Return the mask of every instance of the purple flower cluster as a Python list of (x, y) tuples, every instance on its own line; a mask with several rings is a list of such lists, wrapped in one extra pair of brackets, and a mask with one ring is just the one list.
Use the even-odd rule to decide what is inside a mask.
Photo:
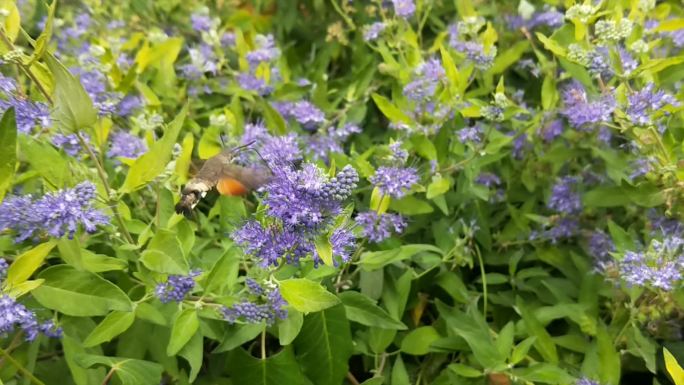
[(7, 270), (9, 267), (9, 263), (4, 258), (0, 258), (0, 280), (4, 280), (7, 274)]
[(605, 79), (609, 79), (613, 76), (614, 72), (611, 66), (609, 52), (606, 47), (596, 47), (596, 49), (587, 52), (586, 55), (587, 68), (590, 74)]
[(579, 231), (579, 223), (576, 219), (565, 217), (559, 219), (548, 229), (541, 232), (533, 231), (530, 235), (530, 240), (541, 239), (548, 239), (554, 244), (558, 243), (559, 240), (566, 239), (575, 236)]
[(46, 194), (40, 199), (34, 201), (31, 196), (13, 196), (5, 199), (0, 206), (0, 231), (9, 229), (15, 232), (17, 242), (46, 233), (50, 236), (60, 238), (67, 234), (71, 239), (81, 224), (87, 232), (94, 232), (98, 225), (108, 224), (108, 217), (100, 211), (93, 208), (92, 203), (96, 196), (95, 185), (89, 182), (84, 182), (71, 189), (66, 189)]
[(212, 46), (203, 43), (188, 49), (190, 59), (190, 63), (182, 65), (180, 68), (182, 77), (189, 80), (194, 81), (200, 80), (206, 72), (215, 75), (218, 71), (218, 60)]
[(495, 174), (487, 172), (484, 172), (479, 174), (475, 180), (476, 183), (483, 185), (489, 188), (495, 187), (501, 184), (501, 179)]
[(44, 128), (51, 126), (51, 122), (50, 113), (48, 105), (42, 102), (33, 102), (27, 99), (20, 97), (11, 96), (5, 100), (0, 100), (0, 112), (4, 113), (8, 109), (13, 107), (15, 110), (16, 122), (18, 131), (25, 134), (29, 134), (37, 126)]
[[(54, 134), (52, 137), (52, 143), (57, 147), (63, 150), (67, 154), (73, 157), (75, 157), (81, 153), (82, 149), (81, 143), (78, 138), (76, 134), (63, 135), (61, 134)], [(88, 147), (90, 144), (89, 136), (86, 134), (82, 134), (83, 139)]]
[(507, 21), (511, 29), (519, 29), (524, 27), (529, 30), (539, 27), (546, 26), (553, 28), (557, 28), (563, 25), (564, 21), (564, 14), (552, 7), (545, 7), (543, 11), (535, 12), (528, 18), (526, 19), (519, 15), (507, 17)]
[(647, 125), (653, 123), (652, 114), (653, 114), (667, 105), (678, 106), (679, 102), (674, 97), (663, 90), (654, 91), (655, 85), (650, 83), (640, 90), (628, 95), (628, 104), (626, 112), (628, 117), (633, 124), (638, 125)]
[(575, 385), (601, 385), (597, 382), (589, 379), (590, 378), (582, 377), (575, 382)]
[(286, 319), (288, 315), (286, 307), (287, 303), (282, 297), (279, 288), (275, 287), (264, 288), (255, 281), (248, 278), (246, 283), (249, 293), (255, 298), (251, 300), (246, 299), (229, 307), (223, 307), (221, 311), (224, 317), (228, 322), (233, 323), (240, 321), (248, 323), (257, 323), (266, 322), (267, 325), (273, 325), (276, 319)]
[(409, 191), (414, 184), (418, 183), (419, 177), (416, 169), (411, 167), (392, 167), (384, 166), (378, 168), (373, 176), (369, 177), (369, 181), (380, 190), (381, 194), (390, 196), (396, 198), (401, 198)]
[(552, 141), (563, 133), (564, 127), (562, 120), (558, 119), (555, 119), (550, 122), (544, 125), (541, 129), (540, 133), (543, 140), (548, 143)]
[(589, 101), (584, 87), (578, 82), (575, 81), (566, 87), (563, 93), (563, 99), (565, 107), (562, 113), (574, 128), (585, 128), (585, 126), (603, 122), (611, 121), (611, 116), (616, 106), (614, 97), (611, 95), (605, 95), (595, 101)]
[(110, 138), (110, 146), (107, 155), (112, 158), (119, 157), (136, 159), (147, 151), (147, 147), (145, 143), (141, 138), (123, 131), (115, 131)]
[(357, 225), (361, 226), (363, 236), (369, 239), (370, 242), (377, 243), (389, 238), (393, 233), (400, 234), (405, 230), (407, 223), (405, 219), (401, 215), (388, 213), (379, 214), (374, 211), (361, 212), (356, 216), (356, 220)]
[(319, 132), (308, 138), (308, 151), (312, 154), (315, 159), (327, 160), (330, 153), (342, 153), (343, 151), (342, 145), (352, 134), (361, 132), (361, 130), (356, 124), (348, 124), (333, 129), (329, 129), (325, 132)]
[(79, 67), (71, 68), (72, 74), (79, 79), (84, 89), (89, 95), (95, 108), (99, 111), (99, 115), (102, 116), (114, 114), (117, 110), (117, 107), (122, 99), (122, 95), (112, 92), (107, 91), (108, 80), (105, 74), (95, 69), (87, 70)]
[(618, 266), (621, 278), (630, 286), (647, 287), (669, 291), (673, 290), (679, 283), (682, 279), (682, 269), (684, 269), (684, 255), (681, 248), (684, 244), (684, 239), (677, 236), (668, 236), (661, 241), (657, 240), (653, 240), (650, 246), (647, 250), (639, 251), (628, 251), (624, 253), (623, 259), (619, 261)]
[[(275, 168), (272, 180), (263, 189), (267, 194), (263, 201), (267, 207), (266, 212), (272, 223), (264, 224), (255, 220), (249, 221), (231, 235), (234, 241), (243, 247), (244, 251), (260, 260), (261, 266), (277, 265), (280, 259), (284, 259), (289, 263), (296, 263), (307, 255), (312, 255), (315, 264), (321, 262), (313, 242), (319, 237), (325, 236), (334, 219), (341, 211), (341, 202), (349, 197), (358, 180), (357, 172), (350, 166), (346, 166), (332, 178), (327, 178), (317, 166), (308, 163), (300, 170), (295, 170), (290, 167)], [(350, 259), (354, 241), (352, 233), (345, 228), (337, 228), (330, 234), (329, 238), (334, 254), (345, 261)]]
[(465, 143), (469, 142), (472, 143), (479, 143), (482, 141), (483, 129), (480, 124), (476, 124), (476, 125), (465, 127), (458, 131), (457, 135), (460, 142)]
[(611, 252), (615, 251), (615, 246), (611, 238), (607, 234), (602, 231), (598, 230), (593, 232), (589, 240), (588, 246), (590, 254), (598, 261), (604, 261), (609, 258)]
[(172, 275), (168, 276), (167, 281), (158, 284), (155, 289), (155, 294), (162, 303), (177, 302), (181, 302), (192, 290), (195, 286), (195, 282), (194, 278), (200, 274), (200, 271), (196, 270), (187, 275)]
[[(271, 169), (278, 169), (290, 167), (294, 163), (302, 159), (302, 155), (299, 146), (299, 141), (298, 137), (295, 133), (291, 133), (285, 136), (274, 136), (269, 133), (261, 120), (254, 123), (249, 123), (245, 125), (243, 134), (241, 138), (241, 145), (249, 145), (249, 148), (239, 153), (237, 160), (240, 164), (249, 165), (259, 164), (262, 160), (266, 162)], [(253, 149), (257, 151), (249, 151)]]
[(405, 19), (410, 17), (416, 12), (416, 8), (415, 4), (413, 0), (392, 0), (393, 5), (395, 13), (400, 17)]
[(302, 127), (309, 130), (313, 130), (321, 124), (325, 122), (325, 114), (320, 109), (310, 102), (305, 100), (294, 102), (277, 102), (273, 103), (273, 107), (286, 119), (293, 119), (300, 123)]
[(386, 28), (387, 24), (383, 22), (375, 22), (369, 25), (364, 28), (363, 37), (364, 41), (368, 42), (376, 40), (380, 35)]
[(32, 341), (41, 333), (49, 337), (58, 338), (62, 336), (62, 329), (56, 326), (52, 320), (41, 323), (38, 322), (35, 313), (28, 309), (23, 304), (19, 303), (13, 298), (7, 295), (0, 295), (0, 335), (6, 335), (10, 333), (18, 327), (25, 333), (25, 340)]
[(204, 12), (198, 11), (199, 12), (192, 13), (190, 17), (192, 27), (195, 31), (202, 32), (207, 32), (211, 29), (212, 25), (212, 21), (210, 16)]
[(580, 197), (576, 188), (578, 182), (577, 178), (571, 177), (563, 177), (558, 179), (552, 188), (551, 195), (547, 206), (551, 209), (566, 214), (572, 214), (580, 212), (582, 207)]
[(445, 79), (445, 71), (439, 59), (431, 58), (418, 66), (415, 71), (414, 76), (414, 80), (405, 86), (403, 92), (404, 95), (411, 100), (418, 102), (429, 100), (432, 98), (439, 83)]
[(279, 48), (275, 46), (275, 40), (273, 35), (257, 35), (255, 39), (258, 47), (257, 49), (247, 53), (246, 58), (251, 68), (256, 68), (261, 62), (271, 62), (279, 58), (281, 53)]

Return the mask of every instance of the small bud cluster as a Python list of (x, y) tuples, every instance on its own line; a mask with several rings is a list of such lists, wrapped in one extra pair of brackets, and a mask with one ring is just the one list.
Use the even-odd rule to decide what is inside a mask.
[(247, 278), (246, 283), (251, 299), (245, 299), (229, 307), (223, 307), (221, 310), (222, 315), (228, 322), (233, 323), (240, 321), (248, 323), (259, 323), (264, 322), (270, 326), (278, 319), (283, 319), (287, 318), (288, 313), (285, 307), (287, 303), (282, 297), (279, 288), (268, 284), (264, 287), (251, 278)]
[(186, 296), (190, 293), (195, 286), (195, 282), (194, 278), (200, 274), (200, 271), (196, 270), (187, 275), (170, 275), (165, 282), (159, 283), (156, 287), (155, 294), (162, 303), (176, 302), (180, 302), (184, 300)]
[(595, 25), (595, 33), (600, 40), (607, 41), (616, 41), (627, 38), (632, 33), (633, 27), (633, 22), (630, 20), (625, 18), (617, 22), (613, 20), (599, 20)]

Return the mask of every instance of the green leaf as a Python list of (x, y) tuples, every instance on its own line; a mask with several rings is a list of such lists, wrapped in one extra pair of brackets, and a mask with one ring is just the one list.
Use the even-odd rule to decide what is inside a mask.
[(359, 385), (383, 385), (385, 380), (383, 376), (379, 376), (377, 377), (373, 377), (366, 380)]
[(326, 309), (339, 303), (341, 301), (335, 295), (329, 292), (321, 285), (311, 280), (301, 278), (299, 279), (293, 279), (285, 280), (280, 282), (280, 288), (282, 296), (293, 308), (301, 312), (307, 313), (312, 312), (317, 312)]
[(304, 318), (302, 314), (298, 311), (291, 309), (288, 312), (288, 317), (278, 323), (278, 335), (279, 341), (281, 346), (283, 346), (291, 344), (300, 332), (303, 324)]
[(451, 85), (451, 90), (458, 90), (461, 82), (461, 78), (458, 69), (455, 64), (451, 56), (446, 49), (442, 46), (440, 46), (440, 53), (444, 69)]
[(127, 312), (133, 309), (129, 298), (119, 287), (95, 274), (78, 270), (66, 265), (56, 265), (45, 270), (38, 276), (46, 281), (39, 287), (33, 290), (32, 294), (40, 304), (47, 308), (55, 310), (67, 315), (86, 317), (87, 316), (100, 316), (105, 315), (114, 310)]
[(263, 115), (268, 128), (270, 129), (273, 134), (278, 135), (283, 135), (287, 133), (287, 128), (286, 123), (284, 119), (277, 110), (274, 109), (269, 102), (265, 101), (261, 101), (261, 106)]
[(39, 36), (36, 40), (34, 44), (34, 51), (28, 64), (29, 67), (33, 65), (37, 60), (41, 59), (46, 52), (52, 37), (52, 31), (53, 27), (55, 10), (57, 1), (53, 0), (48, 9), (48, 13), (47, 17), (45, 21), (45, 26), (43, 30)]
[(308, 382), (302, 373), (298, 362), (299, 358), (296, 358), (291, 348), (288, 346), (276, 354), (265, 359), (256, 358), (241, 348), (233, 350), (229, 356), (227, 362), (231, 362), (228, 366), (228, 370), (231, 376), (231, 383), (236, 384), (265, 385), (279, 385), (283, 384), (302, 385), (306, 385)]
[(181, 244), (174, 232), (167, 230), (159, 230), (152, 239), (146, 250), (142, 254), (140, 260), (148, 269), (161, 273), (187, 275), (189, 270), (189, 266), (182, 249)]
[(414, 329), (405, 336), (401, 343), (400, 350), (405, 353), (413, 355), (424, 355), (430, 352), (430, 345), (441, 337), (435, 328), (431, 326), (425, 326)]
[(188, 105), (186, 104), (172, 122), (168, 124), (161, 139), (155, 142), (147, 153), (137, 158), (130, 168), (121, 189), (121, 193), (129, 193), (138, 189), (154, 179), (163, 172), (166, 166), (172, 158), (172, 154), (173, 148), (188, 112)]
[(168, 356), (174, 356), (186, 345), (197, 332), (199, 328), (199, 321), (196, 310), (192, 308), (188, 308), (181, 311), (176, 318), (172, 326), (171, 335), (166, 351)]
[(11, 0), (2, 0), (0, 3), (0, 9), (4, 12), (3, 19), (2, 28), (4, 28), (4, 32), (10, 42), (14, 42), (17, 38), (20, 30), (21, 24), (21, 20), (20, 13), (15, 1)]
[(559, 99), (559, 96), (557, 88), (556, 82), (553, 76), (545, 76), (542, 84), (541, 97), (542, 106), (544, 110), (549, 110), (554, 109)]
[(85, 368), (101, 365), (110, 367), (116, 377), (120, 380), (122, 385), (157, 384), (161, 382), (161, 377), (163, 369), (162, 365), (148, 361), (121, 357), (109, 357), (84, 354), (75, 357), (76, 362), (81, 366)]
[(538, 363), (526, 368), (517, 368), (512, 370), (512, 374), (517, 377), (531, 383), (562, 384), (572, 384), (576, 380), (564, 370), (555, 365), (546, 363)]
[(370, 271), (381, 268), (387, 265), (407, 259), (411, 258), (415, 255), (421, 252), (430, 252), (442, 255), (442, 250), (433, 245), (427, 244), (411, 244), (409, 245), (405, 245), (395, 249), (382, 251), (370, 252), (366, 252), (361, 255), (359, 264), (366, 270)]
[(676, 385), (684, 385), (684, 370), (667, 348), (663, 348), (663, 354), (666, 368), (668, 373), (675, 384)]
[(550, 335), (535, 316), (526, 306), (522, 298), (518, 297), (516, 299), (516, 306), (530, 334), (536, 337), (535, 347), (545, 360), (555, 364), (559, 362), (557, 350), (555, 345)]
[(12, 107), (5, 111), (0, 122), (0, 154), (4, 154), (0, 158), (0, 200), (1, 202), (7, 190), (11, 185), (15, 171), (17, 159), (17, 130), (15, 109)]
[(235, 325), (227, 328), (224, 337), (218, 347), (212, 352), (219, 353), (232, 350), (248, 341), (252, 340), (264, 330), (263, 322), (258, 324)]
[(58, 128), (64, 132), (77, 132), (94, 126), (97, 121), (97, 112), (94, 107), (90, 97), (81, 84), (69, 71), (62, 63), (55, 58), (52, 54), (48, 53), (45, 58), (46, 63), (52, 74), (55, 82), (55, 87), (53, 95), (54, 105), (52, 116)]
[(294, 346), (298, 354), (298, 361), (306, 376), (314, 383), (318, 385), (328, 384), (335, 385), (340, 384), (348, 371), (348, 360), (352, 354), (352, 338), (349, 324), (342, 304), (316, 313), (311, 314), (305, 317), (301, 332), (294, 342)]
[(56, 241), (49, 241), (44, 243), (40, 244), (18, 256), (10, 266), (7, 271), (7, 276), (4, 283), (4, 288), (11, 288), (24, 282), (29, 279), (34, 272), (42, 265), (45, 259), (50, 252), (56, 245)]
[(523, 41), (519, 41), (509, 48), (497, 55), (492, 66), (489, 70), (489, 72), (496, 75), (502, 73), (509, 67), (519, 61), (523, 54), (528, 50), (530, 46), (528, 41), (524, 40)]
[(66, 185), (70, 178), (71, 167), (61, 154), (51, 145), (43, 141), (39, 141), (27, 135), (19, 135), (18, 137), (20, 152), (20, 160), (27, 162), (51, 187), (60, 188)]
[(562, 46), (558, 42), (547, 37), (541, 33), (537, 32), (536, 34), (537, 38), (541, 41), (545, 48), (550, 51), (555, 55), (559, 57), (566, 57), (567, 53), (566, 49)]
[(403, 361), (400, 354), (398, 354), (394, 364), (391, 372), (390, 383), (393, 385), (411, 385), (410, 379), (407, 371)]
[(423, 135), (414, 135), (411, 139), (412, 144), (417, 153), (423, 157), (428, 160), (437, 160), (437, 150), (434, 144), (427, 136)]
[(407, 329), (406, 325), (392, 318), (386, 311), (375, 304), (373, 300), (358, 292), (354, 291), (347, 291), (338, 295), (345, 307), (347, 318), (352, 321), (359, 323), (363, 325), (387, 329), (403, 330)]
[(432, 213), (434, 209), (427, 201), (417, 198), (413, 195), (409, 195), (399, 199), (392, 200), (390, 204), (390, 208), (399, 213), (410, 216), (414, 215), (427, 214)]
[(596, 341), (598, 350), (599, 379), (602, 384), (611, 385), (616, 385), (620, 384), (621, 372), (621, 357), (619, 351), (617, 351), (613, 343), (613, 339), (609, 334), (605, 325), (599, 324), (597, 331)]
[(203, 337), (201, 333), (196, 333), (178, 354), (182, 357), (189, 363), (190, 367), (189, 379), (188, 380), (191, 384), (196, 379), (202, 367), (203, 357)]
[(126, 331), (133, 323), (135, 319), (135, 313), (129, 312), (114, 311), (107, 315), (88, 336), (83, 343), (84, 347), (92, 347), (110, 341), (115, 337)]
[(333, 255), (333, 247), (331, 243), (329, 234), (321, 234), (315, 238), (314, 243), (316, 251), (318, 255), (324, 263), (329, 266), (334, 266)]
[(461, 364), (456, 363), (448, 364), (448, 369), (460, 376), (468, 378), (475, 378), (480, 377), (484, 375), (481, 371), (472, 367)]
[(6, 294), (13, 298), (17, 298), (21, 296), (30, 292), (41, 285), (45, 281), (42, 279), (37, 279), (35, 280), (29, 280), (17, 285), (15, 285), (10, 288), (5, 288), (5, 294)]
[(451, 309), (441, 302), (437, 302), (437, 306), (440, 316), (446, 320), (447, 324), (452, 331), (463, 338), (471, 349), (478, 363), (485, 368), (492, 368), (503, 362), (503, 358), (496, 346), (492, 340), (487, 324), (482, 319), (477, 320), (475, 315), (468, 315), (455, 309)]
[(536, 336), (531, 336), (522, 341), (515, 346), (511, 355), (510, 362), (512, 364), (516, 364), (523, 360), (527, 355), (530, 349), (533, 345), (536, 340)]
[(380, 110), (390, 121), (395, 122), (401, 122), (407, 124), (411, 124), (411, 118), (389, 100), (383, 96), (376, 93), (374, 93), (371, 95), (375, 103)]
[(370, 209), (380, 214), (384, 214), (387, 210), (391, 201), (391, 197), (388, 195), (383, 195), (378, 187), (374, 187), (371, 194)]
[(234, 283), (237, 278), (241, 260), (241, 256), (237, 254), (238, 248), (230, 247), (232, 248), (227, 249), (220, 259), (215, 263), (207, 277), (204, 285), (206, 293), (221, 293), (225, 287), (228, 287)]

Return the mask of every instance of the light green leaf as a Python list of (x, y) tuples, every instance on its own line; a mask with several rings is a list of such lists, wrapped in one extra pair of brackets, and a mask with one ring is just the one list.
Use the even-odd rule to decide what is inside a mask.
[(405, 353), (413, 355), (424, 355), (430, 352), (430, 345), (441, 337), (435, 328), (431, 326), (424, 326), (413, 330), (405, 336), (401, 343), (400, 350)]
[(122, 193), (129, 193), (142, 187), (154, 179), (163, 172), (167, 164), (171, 160), (173, 148), (188, 112), (187, 103), (173, 121), (165, 128), (163, 137), (152, 145), (149, 151), (143, 155), (137, 158), (131, 166), (121, 189)]
[(282, 296), (288, 303), (292, 307), (301, 312), (307, 313), (312, 312), (317, 312), (323, 310), (340, 303), (340, 300), (333, 294), (329, 292), (319, 284), (310, 280), (301, 278), (299, 279), (289, 279), (280, 282), (280, 288)]
[(28, 66), (32, 66), (37, 60), (41, 59), (46, 52), (52, 37), (52, 32), (54, 20), (54, 15), (57, 1), (53, 0), (48, 9), (48, 13), (47, 17), (45, 21), (45, 26), (43, 30), (39, 36), (36, 40), (34, 44), (34, 51), (31, 56)]
[(315, 238), (314, 243), (316, 251), (318, 255), (325, 264), (329, 266), (334, 266), (333, 255), (333, 247), (330, 240), (330, 236), (327, 234), (321, 234)]
[(83, 343), (84, 347), (92, 347), (110, 341), (115, 337), (126, 331), (133, 323), (135, 319), (135, 313), (129, 312), (114, 311), (107, 315), (88, 336)]
[(53, 95), (54, 105), (52, 116), (58, 128), (65, 132), (77, 132), (94, 126), (97, 121), (97, 112), (94, 107), (90, 97), (81, 84), (69, 71), (66, 67), (51, 54), (47, 52), (45, 59), (47, 65), (53, 75), (55, 83), (55, 87)]
[(559, 57), (566, 57), (567, 53), (566, 49), (562, 46), (558, 42), (547, 37), (538, 31), (536, 34), (537, 38), (541, 41), (545, 48), (550, 51), (554, 54)]
[(536, 337), (535, 349), (550, 363), (558, 363), (559, 361), (557, 350), (555, 345), (549, 333), (535, 316), (526, 306), (522, 298), (518, 297), (516, 300), (516, 307), (527, 327), (530, 334)]
[(218, 347), (212, 352), (219, 353), (232, 350), (248, 341), (250, 341), (260, 334), (264, 329), (263, 323), (255, 324), (234, 325), (227, 328), (224, 337)]
[(203, 337), (201, 333), (195, 333), (188, 343), (181, 350), (181, 351), (177, 354), (186, 359), (190, 366), (189, 381), (191, 384), (196, 379), (201, 369), (203, 360)]
[(431, 199), (438, 196), (445, 194), (451, 188), (449, 179), (444, 178), (440, 175), (436, 175), (428, 186), (426, 194), (426, 198)]
[(17, 159), (17, 130), (15, 109), (12, 107), (5, 111), (0, 122), (0, 154), (4, 154), (0, 158), (0, 200), (1, 202), (6, 192), (11, 185), (15, 171)]
[(684, 370), (673, 355), (667, 348), (663, 348), (663, 354), (666, 368), (668, 373), (675, 384), (676, 385), (684, 385)]
[(278, 111), (273, 108), (270, 103), (266, 101), (262, 101), (261, 106), (262, 112), (268, 128), (270, 129), (273, 134), (279, 135), (283, 135), (287, 133), (287, 127), (285, 121)]
[(541, 383), (558, 385), (559, 384), (572, 384), (576, 380), (564, 370), (553, 364), (545, 363), (538, 363), (526, 368), (517, 368), (512, 370), (513, 375), (531, 383)]
[(404, 330), (408, 328), (401, 322), (394, 319), (383, 309), (376, 305), (373, 300), (358, 292), (354, 291), (347, 291), (338, 295), (345, 307), (347, 318), (352, 321), (359, 323), (363, 325), (387, 329)]
[(44, 243), (40, 244), (18, 256), (10, 266), (7, 271), (7, 276), (4, 283), (5, 288), (11, 288), (24, 282), (29, 279), (34, 272), (42, 265), (45, 259), (50, 252), (56, 245), (56, 241), (49, 241)]
[(95, 274), (78, 270), (66, 265), (56, 265), (45, 270), (38, 276), (46, 281), (39, 287), (33, 290), (32, 294), (40, 304), (47, 308), (55, 310), (67, 315), (86, 317), (91, 316), (100, 316), (105, 315), (114, 310), (127, 312), (133, 309), (129, 298), (119, 287)]
[(460, 376), (468, 378), (475, 378), (480, 377), (484, 375), (481, 371), (472, 367), (461, 364), (456, 363), (448, 364), (448, 369)]
[(188, 308), (181, 311), (178, 315), (173, 324), (169, 343), (166, 351), (168, 356), (174, 356), (186, 345), (197, 332), (199, 328), (199, 321), (196, 309)]
[(27, 162), (49, 185), (55, 188), (61, 188), (65, 186), (70, 179), (71, 167), (61, 154), (51, 144), (37, 140), (27, 135), (19, 135), (18, 138), (20, 153), (20, 160)]
[(181, 244), (174, 232), (167, 230), (159, 230), (151, 240), (146, 250), (143, 251), (140, 260), (148, 269), (161, 273), (186, 275), (189, 271), (189, 266), (182, 249)]
[(4, 32), (10, 42), (14, 42), (17, 38), (20, 30), (21, 24), (21, 20), (20, 13), (15, 1), (11, 0), (0, 0), (0, 8), (3, 12), (3, 24)]
[(375, 252), (367, 252), (362, 254), (360, 260), (360, 265), (366, 270), (373, 270), (381, 268), (389, 264), (408, 259), (421, 252), (431, 252), (441, 255), (443, 251), (434, 245), (426, 244), (411, 244), (409, 245), (405, 245), (395, 249)]
[(414, 215), (427, 214), (432, 213), (435, 209), (426, 201), (418, 198), (412, 195), (404, 197), (400, 199), (392, 200), (390, 204), (390, 208), (399, 213), (410, 216)]
[(402, 122), (407, 124), (411, 124), (411, 118), (389, 100), (383, 96), (376, 93), (374, 93), (371, 95), (375, 103), (383, 114), (392, 122)]
[(303, 314), (291, 308), (288, 312), (288, 317), (278, 323), (278, 336), (281, 347), (282, 346), (288, 345), (293, 342), (300, 332), (302, 327), (304, 318)]

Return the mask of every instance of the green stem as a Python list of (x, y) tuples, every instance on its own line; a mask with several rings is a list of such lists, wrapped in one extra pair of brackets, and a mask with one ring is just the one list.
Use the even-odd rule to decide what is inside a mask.
[(336, 0), (331, 0), (332, 5), (336, 12), (340, 15), (351, 30), (355, 30), (356, 28), (352, 20), (344, 12), (340, 7)]
[(261, 347), (260, 345), (261, 351), (261, 359), (264, 360), (266, 359), (266, 331), (265, 326), (261, 334)]
[(39, 385), (45, 385), (45, 383), (38, 379), (19, 362), (15, 359), (8, 353), (4, 349), (0, 348), (0, 353), (11, 363), (16, 367), (21, 374), (27, 378), (33, 383)]
[(486, 319), (487, 315), (488, 292), (486, 276), (485, 271), (484, 264), (481, 253), (477, 245), (475, 245), (476, 254), (478, 258), (482, 280), (484, 304), (483, 302), (483, 313)]

